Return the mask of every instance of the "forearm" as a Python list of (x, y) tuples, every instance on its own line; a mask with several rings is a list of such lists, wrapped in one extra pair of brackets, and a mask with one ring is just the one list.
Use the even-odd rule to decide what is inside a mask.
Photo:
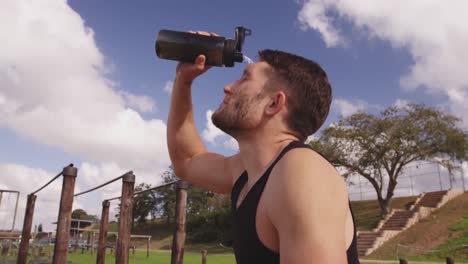
[(180, 178), (184, 178), (185, 174), (185, 164), (195, 155), (206, 152), (206, 149), (195, 126), (192, 103), (191, 90), (192, 82), (183, 80), (183, 78), (175, 78), (171, 99), (171, 103), (168, 120), (167, 131), (167, 138), (169, 153), (173, 167), (176, 173)]

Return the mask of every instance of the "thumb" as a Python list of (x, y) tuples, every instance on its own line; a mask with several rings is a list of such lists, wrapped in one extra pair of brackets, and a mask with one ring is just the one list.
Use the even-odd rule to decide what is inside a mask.
[(198, 67), (203, 68), (205, 66), (206, 58), (204, 55), (200, 55), (196, 58), (195, 63), (197, 66)]

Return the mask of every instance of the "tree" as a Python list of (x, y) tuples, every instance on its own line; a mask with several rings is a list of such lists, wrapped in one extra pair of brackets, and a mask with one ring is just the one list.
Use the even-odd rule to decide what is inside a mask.
[(87, 212), (82, 209), (77, 209), (73, 210), (71, 215), (72, 219), (77, 219), (86, 220), (88, 219), (88, 215)]
[(40, 233), (44, 232), (43, 231), (43, 226), (41, 222), (38, 226), (37, 232)]
[[(156, 193), (156, 206), (153, 211), (152, 214), (156, 215), (157, 214), (166, 219), (166, 223), (169, 224), (174, 216), (175, 217), (176, 192), (175, 184), (173, 184), (168, 186), (158, 189)], [(176, 176), (173, 171), (171, 166), (169, 169), (162, 174), (163, 184), (178, 180), (177, 176)]]
[[(143, 225), (146, 221), (146, 217), (153, 211), (156, 206), (156, 195), (155, 191), (148, 191), (148, 192), (140, 194), (134, 197), (133, 212), (133, 216), (132, 227), (136, 219), (137, 225)], [(147, 190), (151, 188), (151, 184), (142, 183), (135, 187), (135, 192)]]
[(230, 200), (228, 196), (219, 194), (208, 195), (208, 202), (210, 205), (204, 210), (192, 215), (188, 215), (187, 224), (187, 239), (192, 242), (197, 243), (205, 243), (217, 241), (229, 246), (232, 245)]
[[(187, 195), (187, 222), (195, 216), (209, 212), (213, 212), (214, 210), (221, 209), (221, 204), (224, 205), (224, 200), (220, 195), (216, 195), (204, 189), (194, 186), (190, 186)], [(154, 213), (158, 214), (167, 220), (165, 221), (169, 224), (175, 215), (176, 191), (175, 184), (156, 190), (156, 205)], [(171, 166), (167, 171), (162, 174), (163, 184), (171, 182), (179, 179), (174, 173)]]
[[(96, 220), (96, 216), (88, 215), (87, 212), (82, 209), (76, 209), (72, 211), (71, 217), (72, 219), (89, 220), (95, 221)], [(91, 223), (83, 222), (81, 223), (80, 224), (80, 228), (83, 228), (91, 225)], [(76, 221), (71, 221), (71, 227), (73, 228), (77, 228), (78, 226), (78, 222)]]
[[(377, 115), (361, 112), (340, 119), (338, 123), (329, 127), (323, 131), (319, 139), (313, 140), (309, 143), (313, 148), (329, 159), (333, 165), (345, 170), (345, 176), (356, 174), (360, 175), (368, 180), (376, 191), (378, 200), (382, 215), (388, 214), (391, 200), (398, 182), (398, 178), (405, 166), (415, 161), (434, 160), (447, 167), (453, 167), (455, 161), (463, 161), (467, 159), (468, 134), (456, 125), (460, 120), (454, 116), (421, 104), (409, 104), (404, 107), (389, 107)], [(388, 183), (384, 197), (384, 178), (388, 178)]]

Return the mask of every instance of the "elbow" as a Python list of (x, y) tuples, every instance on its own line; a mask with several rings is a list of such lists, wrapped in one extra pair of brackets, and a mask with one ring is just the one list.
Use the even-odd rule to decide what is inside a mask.
[(184, 166), (182, 164), (173, 161), (172, 164), (174, 174), (181, 180), (182, 180), (186, 181), (187, 179)]

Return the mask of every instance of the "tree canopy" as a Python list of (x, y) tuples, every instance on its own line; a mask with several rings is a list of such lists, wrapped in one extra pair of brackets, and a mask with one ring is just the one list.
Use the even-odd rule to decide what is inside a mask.
[[(85, 210), (81, 209), (76, 209), (72, 211), (71, 218), (74, 219), (86, 220), (97, 221), (97, 216), (93, 215), (88, 215), (88, 214)], [(90, 223), (84, 222), (80, 224), (80, 228), (86, 227), (92, 224)], [(78, 227), (78, 222), (74, 221), (71, 222), (71, 227), (74, 228)]]
[[(467, 159), (468, 133), (458, 126), (459, 121), (457, 117), (431, 107), (420, 104), (409, 104), (403, 107), (390, 107), (377, 114), (359, 112), (347, 117), (341, 117), (338, 123), (330, 126), (324, 130), (319, 138), (308, 142), (312, 147), (326, 157), (334, 166), (343, 168), (345, 172), (344, 176), (359, 174), (368, 180), (376, 191), (378, 200), (383, 214), (388, 213), (388, 208), (396, 186), (398, 177), (402, 173), (403, 167), (415, 161), (432, 160), (452, 169), (457, 161), (463, 161)], [(384, 178), (388, 179), (384, 197)]]

